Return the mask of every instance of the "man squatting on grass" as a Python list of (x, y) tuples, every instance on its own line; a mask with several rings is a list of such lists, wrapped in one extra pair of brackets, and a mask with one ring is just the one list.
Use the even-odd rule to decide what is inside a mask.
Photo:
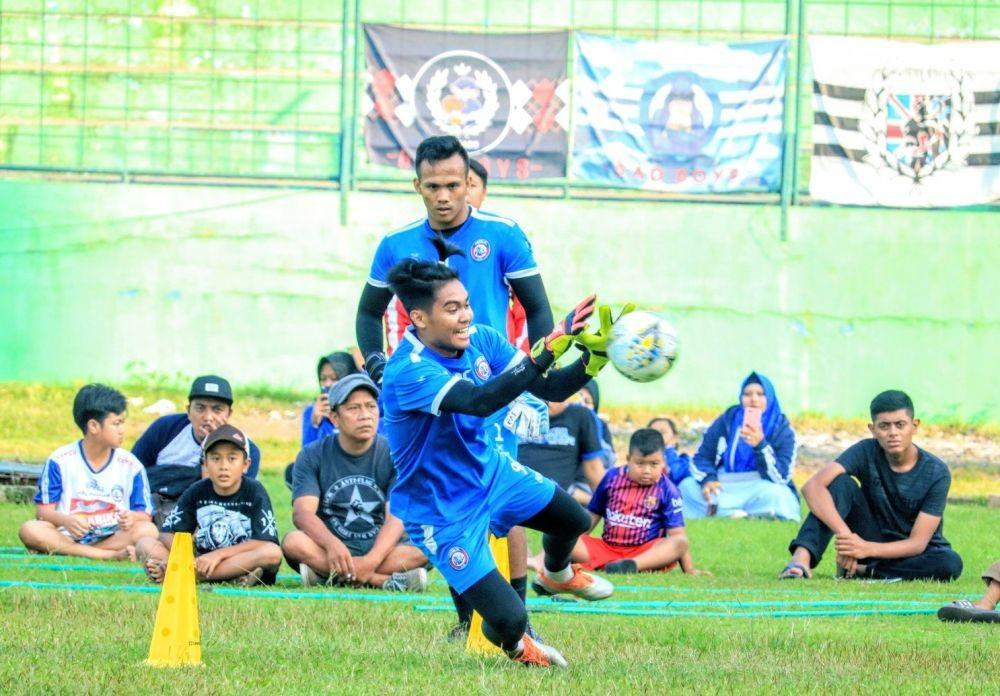
[(811, 511), (790, 546), (791, 559), (779, 577), (784, 579), (810, 577), (831, 539), (835, 538), (838, 574), (847, 578), (858, 577), (911, 580), (924, 579), (948, 581), (958, 578), (962, 571), (962, 560), (942, 535), (942, 519), (951, 479), (947, 466), (937, 457), (913, 444), (912, 439), (919, 425), (910, 397), (901, 391), (891, 390), (878, 394), (870, 405), (872, 439), (861, 440), (843, 452), (835, 462), (827, 464), (803, 486), (802, 493)]
[[(138, 439), (131, 451), (146, 468), (154, 504), (153, 519), (159, 529), (163, 529), (163, 521), (176, 504), (180, 496), (188, 487), (202, 478), (203, 442), (210, 433), (228, 422), (232, 414), (233, 394), (229, 381), (213, 375), (198, 376), (191, 385), (186, 413), (165, 415), (155, 420)], [(253, 442), (249, 442), (250, 461), (248, 473), (249, 478), (256, 478), (260, 464), (260, 451)]]
[[(383, 404), (388, 437), (398, 476), (391, 494), (393, 512), (403, 521), (405, 530), (455, 590), (484, 618), (484, 635), (515, 660), (538, 666), (567, 665), (556, 649), (534, 640), (526, 633), (527, 613), (517, 594), (498, 571), (487, 544), (487, 531), (501, 537), (516, 524), (543, 531), (544, 567), (538, 580), (550, 594), (566, 592), (590, 600), (606, 598), (614, 591), (610, 583), (570, 565), (570, 555), (579, 535), (590, 529), (589, 514), (563, 490), (502, 452), (484, 430), (485, 419), (527, 389), (541, 399), (562, 401), (574, 393), (607, 362), (607, 342), (612, 324), (609, 309), (601, 307), (601, 333), (581, 335), (594, 308), (594, 296), (584, 300), (525, 356), (489, 325), (473, 325), (468, 293), (454, 270), (438, 262), (407, 259), (390, 270), (390, 286), (406, 307), (412, 324), (386, 366), (383, 384)], [(584, 357), (565, 368), (549, 369), (574, 342), (585, 346)]]
[(366, 373), (347, 375), (329, 389), (330, 417), (338, 432), (304, 447), (293, 467), (293, 521), (297, 529), (287, 533), (281, 545), (289, 566), (299, 571), (305, 587), (332, 580), (396, 591), (424, 591), (427, 585), (426, 558), (419, 548), (409, 543), (404, 534), (402, 522), (390, 513), (388, 496), (396, 477), (387, 439), (377, 434), (379, 416), (378, 389)]
[[(358, 346), (365, 357), (365, 369), (378, 384), (385, 366), (381, 322), (387, 306), (394, 305), (385, 318), (389, 350), (397, 349), (410, 322), (406, 308), (396, 309), (400, 304), (389, 288), (388, 274), (395, 265), (410, 257), (443, 263), (454, 269), (469, 293), (478, 323), (490, 326), (512, 342), (524, 333), (523, 324), (511, 319), (511, 299), (519, 300), (531, 343), (549, 334), (554, 322), (542, 278), (530, 244), (524, 231), (512, 220), (478, 210), (486, 194), (486, 172), (472, 173), (468, 153), (454, 136), (432, 136), (422, 141), (416, 149), (414, 187), (425, 207), (426, 217), (387, 234), (378, 245), (359, 301), (356, 324)], [(488, 417), (484, 426), (510, 458), (517, 460), (517, 436), (540, 428), (546, 406), (528, 395), (515, 395), (516, 401)], [(527, 543), (524, 530), (514, 526), (509, 533), (510, 582), (524, 602), (527, 588)], [(454, 639), (466, 634), (473, 610), (453, 593), (459, 621), (451, 633)]]
[(250, 463), (249, 442), (243, 432), (227, 423), (212, 431), (203, 442), (203, 467), (207, 477), (188, 487), (165, 519), (159, 540), (152, 538), (142, 539), (136, 550), (148, 576), (154, 582), (162, 582), (174, 532), (193, 533), (197, 580), (217, 582), (235, 580), (239, 585), (274, 584), (282, 558), (272, 506), (264, 485), (246, 476)]
[(22, 523), (18, 535), (27, 548), (34, 551), (106, 560), (135, 560), (135, 545), (143, 538), (156, 538), (156, 528), (150, 517), (152, 505), (144, 468), (132, 454), (122, 448), (127, 399), (120, 392), (104, 385), (90, 384), (80, 389), (73, 402), (73, 420), (83, 433), (82, 439), (59, 448), (48, 458), (38, 482), (38, 491), (35, 497), (37, 519)]

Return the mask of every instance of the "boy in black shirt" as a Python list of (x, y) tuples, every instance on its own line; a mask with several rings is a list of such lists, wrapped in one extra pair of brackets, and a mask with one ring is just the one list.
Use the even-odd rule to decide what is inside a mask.
[(868, 427), (874, 438), (860, 441), (843, 452), (834, 463), (827, 464), (803, 486), (802, 493), (811, 511), (789, 548), (792, 558), (778, 578), (811, 577), (811, 569), (817, 566), (830, 540), (835, 536), (838, 576), (912, 580), (916, 579), (955, 580), (962, 572), (962, 560), (942, 535), (942, 519), (951, 479), (947, 466), (938, 458), (913, 444), (912, 439), (918, 426), (911, 399), (902, 391), (890, 390), (877, 395), (870, 405), (872, 422)]
[(175, 508), (165, 517), (160, 540), (147, 539), (137, 546), (137, 552), (151, 581), (161, 582), (174, 532), (189, 532), (194, 534), (195, 570), (198, 581), (219, 581), (236, 580), (238, 584), (249, 585), (259, 582), (273, 584), (282, 559), (273, 510), (267, 492), (261, 483), (245, 476), (250, 464), (249, 444), (244, 434), (234, 426), (226, 424), (211, 432), (204, 440), (202, 466), (208, 477), (188, 487), (181, 496)]
[(549, 402), (549, 430), (535, 439), (521, 439), (518, 451), (518, 462), (551, 479), (584, 506), (589, 502), (593, 491), (604, 477), (605, 471), (602, 461), (602, 447), (593, 415), (587, 408), (579, 404), (566, 402)]

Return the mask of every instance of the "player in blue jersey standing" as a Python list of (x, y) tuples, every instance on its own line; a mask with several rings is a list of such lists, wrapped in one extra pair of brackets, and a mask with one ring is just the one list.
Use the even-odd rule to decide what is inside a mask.
[[(513, 220), (479, 211), (468, 202), (469, 158), (461, 143), (452, 136), (434, 136), (423, 140), (416, 151), (414, 188), (422, 197), (428, 215), (385, 236), (378, 247), (359, 304), (356, 323), (357, 338), (368, 372), (379, 383), (387, 359), (383, 349), (382, 317), (393, 296), (388, 279), (389, 269), (409, 257), (444, 262), (454, 269), (469, 292), (478, 323), (486, 324), (506, 336), (510, 289), (525, 308), (530, 343), (539, 340), (553, 328), (552, 314), (539, 270), (526, 235)], [(525, 404), (522, 398), (512, 411), (498, 409), (484, 424), (488, 432), (512, 458), (518, 457), (516, 427), (504, 427), (504, 422), (521, 426), (521, 435), (538, 436), (537, 423), (548, 415), (544, 403)], [(527, 545), (523, 530), (513, 529), (509, 538), (511, 582), (524, 602), (527, 585)], [(468, 630), (472, 610), (454, 595), (460, 623), (451, 632), (451, 638), (463, 638)], [(399, 345), (409, 320), (395, 312), (390, 345)]]
[[(412, 323), (385, 368), (383, 402), (388, 437), (398, 476), (390, 495), (394, 513), (402, 519), (408, 535), (427, 555), (456, 592), (484, 617), (484, 634), (515, 660), (531, 665), (566, 667), (566, 660), (551, 646), (534, 640), (526, 633), (527, 613), (515, 592), (498, 571), (488, 547), (487, 530), (501, 537), (515, 524), (543, 531), (544, 567), (537, 580), (549, 593), (569, 593), (592, 601), (612, 595), (612, 584), (569, 564), (576, 537), (590, 528), (589, 514), (551, 481), (515, 462), (484, 430), (484, 420), (526, 390), (545, 400), (563, 401), (576, 392), (607, 362), (606, 341), (610, 327), (603, 307), (601, 334), (583, 334), (586, 322), (594, 310), (594, 296), (587, 298), (532, 348), (530, 357), (516, 350), (504, 336), (486, 324), (473, 324), (470, 296), (454, 269), (440, 262), (405, 259), (386, 275), (392, 291), (400, 298)], [(552, 370), (553, 363), (575, 342), (584, 347), (584, 356), (567, 367)]]

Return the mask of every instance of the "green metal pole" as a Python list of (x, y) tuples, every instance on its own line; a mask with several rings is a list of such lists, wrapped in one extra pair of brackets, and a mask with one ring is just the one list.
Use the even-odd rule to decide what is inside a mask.
[(350, 49), (351, 26), (349, 22), (351, 0), (342, 0), (342, 29), (340, 112), (339, 173), (338, 171), (340, 225), (346, 227), (348, 220), (348, 206), (350, 154), (349, 146), (351, 130), (353, 126), (351, 121), (352, 113), (347, 107), (347, 97), (350, 85), (348, 76), (353, 73), (349, 69), (349, 59), (353, 53)]
[(798, 58), (801, 50), (801, 21), (799, 0), (787, 0), (786, 9), (785, 35), (789, 42), (789, 51), (795, 51), (796, 58), (794, 71), (790, 55), (786, 72), (784, 106), (784, 150), (783, 155), (780, 200), (780, 241), (788, 241), (788, 220), (795, 193), (795, 173), (797, 157), (798, 101), (799, 62)]

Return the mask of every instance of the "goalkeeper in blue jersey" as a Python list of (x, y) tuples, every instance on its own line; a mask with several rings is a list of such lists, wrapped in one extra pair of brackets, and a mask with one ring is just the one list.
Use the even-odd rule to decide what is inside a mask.
[[(388, 273), (390, 288), (401, 299), (412, 323), (387, 364), (383, 378), (383, 401), (386, 429), (398, 477), (390, 495), (394, 513), (403, 521), (408, 537), (424, 551), (455, 591), (484, 617), (484, 634), (512, 658), (527, 664), (563, 667), (567, 664), (557, 650), (526, 635), (527, 612), (515, 592), (498, 571), (488, 547), (487, 531), (501, 537), (515, 524), (543, 531), (544, 567), (537, 580), (550, 594), (567, 593), (589, 600), (604, 599), (614, 591), (610, 583), (569, 564), (576, 538), (590, 528), (589, 514), (550, 480), (524, 467), (502, 451), (483, 429), (484, 420), (526, 390), (545, 400), (562, 401), (578, 391), (607, 362), (606, 347), (611, 324), (609, 311), (601, 307), (602, 328), (599, 334), (584, 333), (586, 322), (595, 309), (593, 295), (582, 302), (526, 355), (516, 350), (500, 333), (486, 325), (473, 324), (469, 296), (456, 271), (440, 263), (407, 258)], [(566, 368), (549, 369), (575, 341), (584, 348), (584, 356)]]

